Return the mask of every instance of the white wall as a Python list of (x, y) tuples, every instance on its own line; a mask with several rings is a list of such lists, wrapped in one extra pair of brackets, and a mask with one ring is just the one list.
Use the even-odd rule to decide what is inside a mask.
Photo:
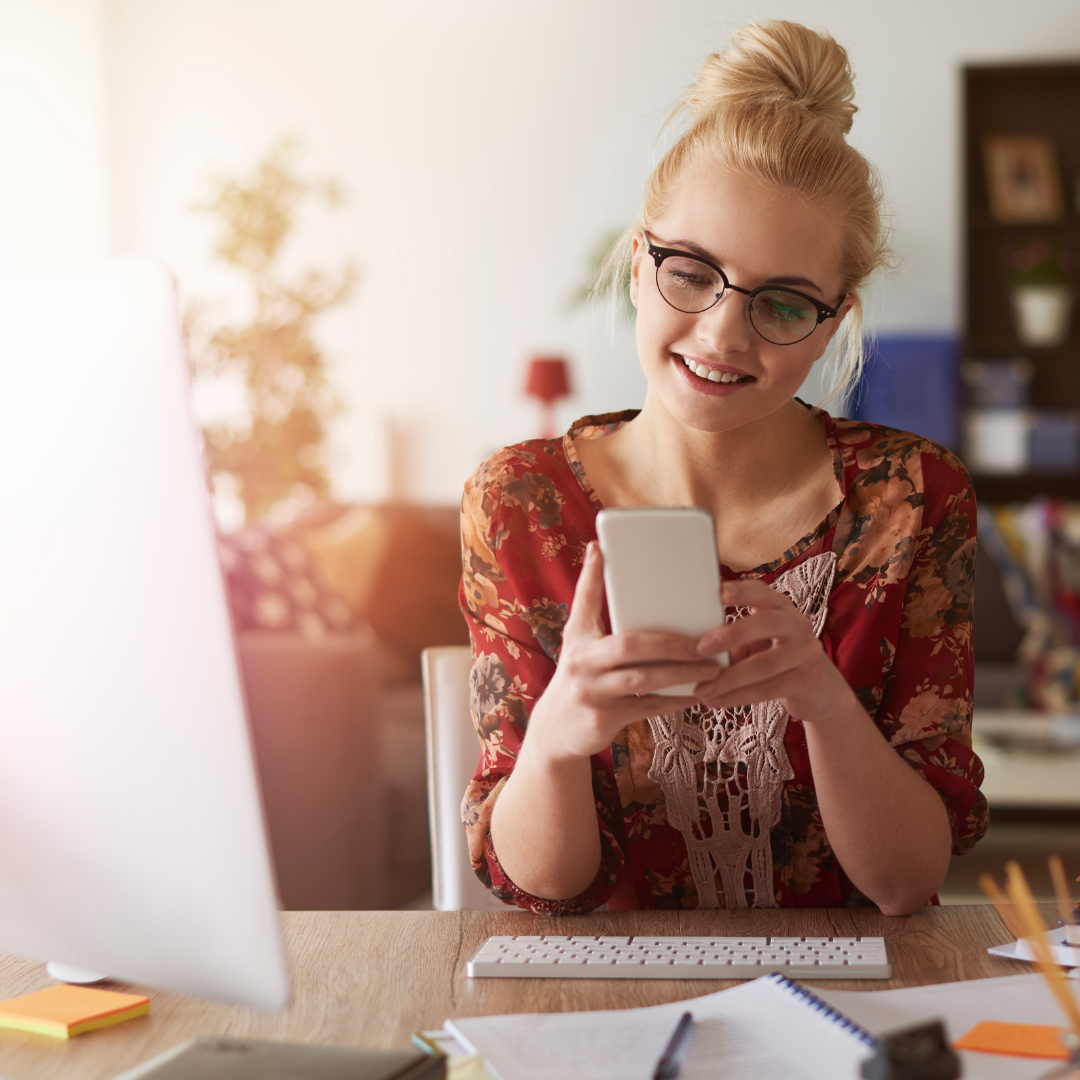
[(25, 265), (101, 258), (108, 253), (109, 239), (106, 211), (105, 170), (103, 23), (100, 0), (0, 0), (0, 263), (0, 272), (16, 272)]
[(356, 258), (365, 276), (356, 301), (326, 321), (322, 337), (348, 410), (335, 429), (335, 482), (341, 496), (372, 499), (386, 492), (386, 417), (414, 432), (413, 492), (419, 498), (453, 502), (474, 463), (496, 446), (534, 434), (538, 416), (520, 392), (524, 359), (533, 351), (560, 351), (574, 358), (578, 392), (560, 417), (640, 404), (644, 388), (628, 330), (609, 334), (602, 314), (570, 310), (566, 300), (585, 273), (586, 255), (602, 233), (633, 218), (661, 119), (704, 55), (748, 18), (785, 17), (828, 28), (848, 47), (857, 73), (859, 111), (853, 138), (881, 168), (891, 192), (904, 268), (882, 287), (874, 303), (879, 329), (945, 329), (959, 326), (959, 66), (962, 61), (1080, 55), (1080, 6), (1073, 0), (911, 0), (899, 6), (840, 0), (658, 4), (651, 0), (551, 0), (541, 5), (492, 0), (414, 0), (409, 5), (333, 0), (105, 0), (114, 241), (117, 251), (152, 253), (171, 264), (188, 294), (228, 290), (229, 280), (209, 266), (210, 224), (189, 213), (211, 174), (244, 170), (285, 130), (303, 136), (309, 171), (339, 177), (353, 195), (347, 211), (335, 218), (310, 218), (294, 261)]

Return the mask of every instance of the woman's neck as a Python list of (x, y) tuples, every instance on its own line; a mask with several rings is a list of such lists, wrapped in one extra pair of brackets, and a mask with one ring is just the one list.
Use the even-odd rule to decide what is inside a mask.
[(832, 471), (832, 461), (822, 420), (793, 399), (769, 415), (732, 431), (711, 432), (692, 429), (672, 416), (651, 393), (640, 415), (606, 438), (577, 443), (585, 471), (604, 505), (693, 505), (707, 508), (716, 520), (718, 545), (725, 564), (746, 570), (775, 558), (819, 523), (841, 498)]

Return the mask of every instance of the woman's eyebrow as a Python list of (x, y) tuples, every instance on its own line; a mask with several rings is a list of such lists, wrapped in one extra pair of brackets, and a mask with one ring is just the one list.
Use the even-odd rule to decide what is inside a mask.
[[(767, 279), (769, 284), (779, 285), (808, 287), (815, 290), (824, 296), (824, 291), (814, 282), (807, 278), (799, 276), (771, 276)], [(681, 239), (671, 241), (669, 245), (687, 249), (700, 257), (718, 265), (722, 265), (719, 258), (692, 240)]]
[(768, 280), (769, 284), (809, 287), (824, 295), (824, 291), (813, 281), (804, 277), (793, 276), (787, 277), (770, 277)]

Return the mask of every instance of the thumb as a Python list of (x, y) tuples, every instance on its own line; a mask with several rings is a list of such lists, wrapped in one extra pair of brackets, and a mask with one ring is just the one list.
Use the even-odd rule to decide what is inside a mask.
[(586, 635), (592, 637), (605, 636), (607, 632), (603, 619), (604, 588), (603, 573), (603, 559), (598, 543), (593, 541), (588, 546), (583, 567), (577, 583), (566, 628), (567, 633)]

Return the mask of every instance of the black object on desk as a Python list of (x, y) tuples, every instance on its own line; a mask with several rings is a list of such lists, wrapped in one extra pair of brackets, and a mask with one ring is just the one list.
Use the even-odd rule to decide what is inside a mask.
[(378, 1051), (349, 1048), (229, 1038), (202, 1038), (191, 1040), (120, 1076), (117, 1080), (227, 1080), (445, 1080), (447, 1059), (412, 1051)]
[(652, 1080), (672, 1080), (679, 1075), (681, 1062), (692, 1024), (692, 1014), (684, 1011), (669, 1041), (654, 1070)]
[(879, 1036), (874, 1056), (861, 1064), (860, 1073), (865, 1080), (956, 1080), (962, 1073), (959, 1059), (948, 1042), (942, 1021), (934, 1021)]

